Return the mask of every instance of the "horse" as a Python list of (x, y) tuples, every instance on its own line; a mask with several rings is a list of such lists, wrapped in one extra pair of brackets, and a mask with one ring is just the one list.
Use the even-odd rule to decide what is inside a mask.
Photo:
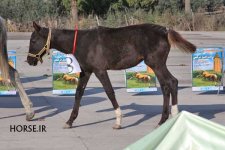
[(159, 121), (158, 125), (163, 124), (169, 117), (170, 112), (169, 108), (170, 100), (170, 94), (172, 98), (171, 114), (174, 115), (178, 113), (177, 99), (178, 87), (178, 80), (167, 70), (166, 62), (171, 46), (175, 46), (184, 52), (189, 53), (194, 53), (196, 50), (196, 46), (186, 40), (177, 32), (171, 29), (155, 24), (141, 24), (116, 28), (111, 28), (99, 26), (97, 28), (81, 30), (53, 29), (42, 27), (33, 21), (34, 32), (33, 30), (30, 40), (29, 51), (27, 58), (27, 62), (32, 66), (36, 66), (39, 61), (42, 62), (42, 58), (45, 54), (49, 54), (49, 50), (53, 48), (58, 50), (66, 54), (72, 54), (74, 36), (74, 32), (77, 32), (76, 51), (74, 55), (77, 59), (81, 67), (80, 79), (76, 91), (75, 98), (75, 102), (70, 116), (64, 127), (65, 128), (71, 128), (74, 121), (77, 118), (79, 111), (80, 102), (87, 84), (92, 73), (94, 73), (101, 83), (106, 93), (114, 108), (116, 118), (116, 122), (112, 129), (118, 129), (122, 128), (121, 122), (122, 118), (122, 112), (116, 99), (114, 91), (108, 75), (107, 70), (118, 70), (130, 68), (135, 66), (144, 60), (145, 64), (152, 68), (156, 75), (161, 87), (163, 95), (163, 109), (160, 121)]
[(203, 70), (202, 75), (205, 79), (208, 79), (212, 81), (217, 81), (217, 75), (215, 74), (210, 73), (206, 71), (204, 71)]
[(135, 77), (139, 80), (143, 82), (149, 82), (151, 79), (152, 78), (148, 75), (143, 74), (139, 73), (136, 72), (135, 75)]
[(2, 84), (8, 87), (10, 86), (14, 86), (18, 90), (21, 101), (25, 109), (26, 115), (26, 120), (29, 121), (34, 117), (34, 112), (32, 109), (32, 103), (26, 93), (21, 83), (18, 71), (15, 69), (13, 67), (11, 63), (8, 63), (7, 44), (7, 31), (5, 26), (4, 21), (2, 17), (0, 17), (0, 62), (1, 80), (1, 84)]
[(72, 84), (77, 84), (78, 82), (78, 78), (70, 76), (66, 74), (64, 75), (63, 75), (62, 79), (66, 82), (68, 82)]
[(3, 85), (3, 79), (4, 78), (0, 77), (0, 85)]

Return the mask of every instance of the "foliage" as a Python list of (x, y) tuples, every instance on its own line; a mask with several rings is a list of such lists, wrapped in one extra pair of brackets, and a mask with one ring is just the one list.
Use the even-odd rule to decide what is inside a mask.
[(78, 6), (79, 12), (87, 15), (88, 14), (94, 14), (102, 16), (103, 15), (107, 13), (109, 9), (111, 2), (110, 0), (83, 0), (78, 0)]
[(156, 5), (156, 9), (161, 13), (165, 13), (163, 12), (168, 11), (172, 13), (175, 13), (179, 11), (183, 11), (181, 10), (184, 9), (184, 5), (182, 0), (166, 0), (168, 1), (163, 0), (159, 0), (159, 2), (157, 6)]
[(0, 15), (4, 18), (10, 19), (21, 22), (25, 21), (36, 20), (40, 19), (40, 18), (48, 16), (51, 17), (56, 16), (60, 16), (67, 15), (66, 9), (65, 8), (62, 4), (61, 0), (36, 0), (1, 0), (0, 3)]
[(204, 80), (201, 78), (193, 78), (193, 86), (197, 86), (195, 87), (202, 86), (214, 86), (218, 85), (218, 82), (213, 82), (208, 80)]
[(192, 0), (191, 3), (193, 11), (196, 11), (201, 8), (207, 10), (205, 11), (210, 12), (214, 11), (219, 7), (223, 5), (224, 5), (224, 0)]
[(53, 80), (61, 79), (62, 78), (64, 74), (62, 73), (54, 73), (53, 76)]
[(192, 74), (193, 78), (201, 77), (203, 71), (193, 71)]
[[(97, 26), (96, 19), (97, 17), (101, 25), (115, 27), (135, 24), (140, 23), (154, 23), (171, 27), (180, 30), (191, 30), (189, 31), (198, 30), (225, 30), (225, 14), (205, 16), (202, 12), (220, 10), (225, 5), (225, 0), (191, 0), (191, 8), (194, 13), (191, 15), (186, 15), (184, 12), (184, 0), (77, 0), (77, 4), (79, 16), (79, 25), (83, 28), (90, 28)], [(8, 26), (9, 31), (28, 31), (32, 30), (28, 24), (32, 21), (39, 21), (40, 24), (55, 27), (64, 28), (73, 27), (70, 17), (71, 5), (71, 0), (0, 0), (0, 16), (6, 19), (9, 19), (16, 23), (17, 29), (12, 25)]]
[(147, 10), (147, 11), (151, 9), (156, 5), (157, 5), (159, 0), (127, 0), (128, 3), (130, 7), (137, 9), (143, 9)]
[(76, 87), (76, 85), (72, 84), (68, 84), (61, 80), (59, 81), (53, 81), (53, 89), (56, 90), (69, 89), (75, 89)]

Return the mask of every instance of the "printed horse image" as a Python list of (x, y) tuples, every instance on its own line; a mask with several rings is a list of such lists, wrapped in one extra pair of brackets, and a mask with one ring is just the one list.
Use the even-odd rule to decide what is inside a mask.
[(34, 113), (32, 110), (32, 103), (26, 93), (21, 83), (20, 79), (19, 74), (16, 69), (13, 68), (11, 63), (8, 63), (7, 44), (7, 33), (6, 28), (4, 24), (4, 20), (0, 17), (0, 63), (1, 79), (1, 83), (6, 86), (8, 87), (11, 86), (15, 86), (18, 90), (21, 100), (22, 103), (25, 109), (26, 115), (26, 120), (30, 120), (34, 117)]
[(3, 78), (1, 76), (0, 78), (0, 85), (4, 85), (3, 82)]
[(66, 74), (64, 75), (62, 76), (64, 77), (62, 77), (65, 82), (68, 82), (74, 84), (78, 84), (78, 78), (70, 76)]
[[(82, 71), (80, 74), (80, 78), (77, 89), (76, 88), (75, 102), (72, 112), (69, 119), (66, 123), (65, 128), (70, 128), (78, 115), (80, 103), (82, 97), (88, 81), (92, 73), (94, 73), (101, 83), (114, 108), (116, 116), (116, 122), (113, 128), (117, 130), (121, 128), (122, 113), (115, 96), (113, 88), (108, 75), (107, 70), (118, 70), (130, 68), (135, 66), (144, 60), (145, 64), (152, 68), (158, 78), (163, 94), (163, 109), (161, 119), (158, 124), (160, 125), (168, 119), (170, 111), (169, 109), (170, 99), (170, 95), (172, 98), (172, 102), (171, 115), (178, 113), (177, 101), (178, 85), (178, 80), (167, 70), (166, 62), (170, 49), (171, 45), (174, 45), (181, 50), (187, 53), (192, 53), (196, 51), (196, 46), (181, 37), (181, 35), (175, 31), (162, 26), (151, 24), (141, 24), (139, 25), (134, 25), (125, 27), (115, 28), (99, 27), (94, 29), (82, 30), (77, 30), (77, 40), (76, 51), (74, 55), (77, 59), (81, 67)], [(57, 29), (51, 29), (40, 26), (34, 22), (33, 25), (35, 30), (32, 34), (30, 40), (29, 53), (27, 57), (27, 61), (30, 65), (34, 66), (38, 65), (38, 61), (42, 62), (43, 55), (49, 53), (49, 49), (54, 48), (66, 54), (72, 54), (74, 35), (75, 30)]]
[(212, 81), (217, 81), (217, 75), (215, 74), (210, 73), (206, 71), (203, 71), (202, 76), (206, 79), (208, 79)]
[(148, 75), (143, 74), (139, 73), (135, 73), (135, 77), (140, 81), (145, 82), (149, 82), (151, 79), (152, 78)]

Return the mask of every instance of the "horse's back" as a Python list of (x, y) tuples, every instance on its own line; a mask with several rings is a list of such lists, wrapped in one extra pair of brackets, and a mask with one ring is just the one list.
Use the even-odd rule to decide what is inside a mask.
[(85, 31), (82, 32), (85, 38), (82, 39), (82, 46), (80, 47), (83, 51), (81, 55), (85, 55), (87, 58), (84, 62), (87, 60), (92, 60), (91, 63), (84, 63), (92, 66), (90, 68), (101, 68), (112, 70), (117, 70), (129, 68), (135, 66), (139, 63), (144, 60), (145, 55), (152, 53), (157, 50), (160, 42), (168, 43), (167, 39), (166, 28), (158, 25), (150, 24), (138, 24), (140, 25), (135, 25), (123, 27), (115, 28), (111, 28), (100, 26), (94, 29)]
[(141, 24), (139, 25), (135, 25), (117, 28), (110, 28), (100, 27), (99, 32), (99, 39), (98, 43), (104, 51), (104, 55), (103, 56), (107, 59), (108, 59), (109, 64), (109, 68), (114, 69), (123, 69), (135, 66), (141, 61), (144, 59), (144, 55), (147, 53), (153, 52), (157, 47), (159, 42), (163, 39), (167, 40), (167, 37), (165, 33), (166, 32), (166, 28), (158, 25), (150, 24)]

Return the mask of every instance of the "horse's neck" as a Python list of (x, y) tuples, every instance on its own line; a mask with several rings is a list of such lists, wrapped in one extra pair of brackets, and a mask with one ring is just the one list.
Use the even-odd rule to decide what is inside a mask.
[(67, 54), (72, 53), (73, 43), (73, 36), (74, 34), (72, 30), (71, 31), (67, 31), (65, 32), (62, 30), (60, 30), (54, 29), (52, 32), (51, 49), (56, 49), (61, 52)]

